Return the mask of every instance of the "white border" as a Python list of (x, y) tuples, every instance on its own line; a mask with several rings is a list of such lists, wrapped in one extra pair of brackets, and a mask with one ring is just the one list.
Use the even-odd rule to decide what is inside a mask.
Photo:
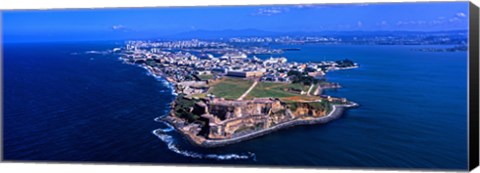
[[(165, 172), (178, 173), (182, 172), (199, 173), (203, 172), (216, 173), (234, 173), (247, 172), (251, 173), (262, 172), (294, 173), (301, 172), (318, 172), (327, 170), (331, 173), (356, 172), (360, 173), (363, 172), (368, 173), (377, 172), (401, 172), (392, 170), (392, 171), (366, 169), (365, 170), (331, 169), (320, 168), (316, 169), (299, 168), (295, 169), (291, 168), (288, 169), (284, 168), (238, 168), (214, 166), (213, 167), (183, 166), (135, 166), (123, 164), (116, 165), (86, 164), (66, 164), (50, 163), (46, 164), (38, 163), (6, 163), (2, 162), (0, 165), (1, 172), (42, 172), (53, 173), (57, 172), (80, 173), (100, 172), (104, 173), (109, 172), (121, 173), (128, 172), (156, 173)], [(415, 0), (244, 0), (240, 1), (232, 0), (225, 0), (221, 1), (213, 0), (123, 0), (121, 1), (107, 0), (17, 0), (2, 0), (0, 3), (0, 10), (21, 9), (47, 9), (78, 8), (133, 7), (151, 7), (174, 6), (195, 6), (218, 5), (249, 5), (282, 4), (298, 4), (321, 3), (355, 3), (378, 2), (419, 2)], [(474, 4), (480, 5), (480, 0), (471, 0)], [(407, 171), (403, 170), (402, 172), (420, 172), (427, 173), (427, 171)], [(480, 173), (480, 168), (476, 168), (473, 172)], [(436, 2), (452, 0), (434, 0)]]

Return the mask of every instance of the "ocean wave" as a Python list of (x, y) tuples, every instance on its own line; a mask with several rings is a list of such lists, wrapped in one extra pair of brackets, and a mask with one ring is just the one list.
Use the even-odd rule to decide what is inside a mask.
[(166, 110), (164, 115), (163, 113), (163, 115), (158, 117), (154, 119), (154, 121), (166, 124), (167, 126), (171, 126), (171, 125), (164, 121), (162, 118), (166, 117), (168, 114), (169, 110)]
[(85, 54), (95, 54), (106, 55), (110, 53), (112, 51), (100, 51), (93, 50), (89, 51), (85, 51)]
[(173, 84), (168, 81), (164, 78), (160, 76), (158, 76), (154, 75), (150, 73), (148, 74), (154, 77), (155, 77), (156, 80), (161, 82), (163, 86), (167, 87), (169, 91), (170, 91), (172, 95), (177, 96), (177, 93), (175, 93)]
[(165, 116), (161, 116), (156, 118), (153, 120), (157, 122), (162, 122), (161, 118)]
[(169, 92), (169, 90), (159, 90), (160, 94), (161, 93)]
[[(138, 67), (140, 67), (146, 70), (146, 75), (151, 76), (157, 80), (157, 81), (161, 82), (163, 86), (164, 86), (170, 91), (173, 96), (177, 96), (179, 94), (175, 93), (174, 86), (174, 85), (163, 77), (158, 75), (157, 75), (150, 70), (147, 66), (143, 65), (138, 65)], [(167, 91), (161, 90), (161, 92), (165, 92)]]
[[(172, 136), (166, 133), (174, 130), (171, 126), (165, 129), (157, 129), (152, 132), (155, 135), (160, 139), (166, 144), (167, 144), (168, 149), (174, 152), (183, 156), (192, 158), (201, 159), (225, 160), (244, 160), (251, 159), (256, 160), (256, 156), (254, 153), (248, 152), (246, 153), (248, 154), (202, 154), (197, 152), (182, 150), (176, 145), (173, 136)], [(164, 123), (167, 124), (168, 126), (168, 123)]]
[(159, 120), (158, 119), (157, 117), (155, 120), (156, 121), (162, 123), (166, 126), (168, 127), (163, 129), (159, 128), (161, 129), (156, 129), (158, 133), (159, 130), (160, 131), (165, 133), (168, 132), (174, 131), (174, 127), (171, 125), (163, 121)]

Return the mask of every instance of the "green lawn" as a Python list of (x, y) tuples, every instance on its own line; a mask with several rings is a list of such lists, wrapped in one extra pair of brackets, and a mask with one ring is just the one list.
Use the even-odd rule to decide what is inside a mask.
[(200, 94), (195, 94), (189, 95), (193, 98), (206, 98), (207, 96), (208, 95), (204, 93), (198, 93)]
[(306, 86), (302, 84), (297, 83), (295, 84), (282, 83), (266, 82), (261, 82), (256, 85), (256, 86), (248, 95), (246, 98), (248, 99), (266, 97), (271, 97), (276, 98), (289, 97), (296, 96), (300, 95), (289, 91), (289, 89), (293, 88), (299, 90), (307, 91), (309, 86)]
[(209, 89), (208, 93), (215, 95), (217, 97), (228, 99), (236, 99), (240, 97), (253, 83), (253, 81), (240, 79), (232, 78), (226, 78), (219, 82), (217, 83), (211, 85), (213, 86)]
[(307, 104), (311, 106), (315, 109), (326, 109), (326, 112), (330, 112), (332, 108), (331, 103), (327, 102), (328, 101), (324, 101), (322, 102), (310, 102), (306, 103), (292, 102), (286, 102), (287, 106), (288, 104), (290, 108), (290, 110), (295, 111), (300, 104)]

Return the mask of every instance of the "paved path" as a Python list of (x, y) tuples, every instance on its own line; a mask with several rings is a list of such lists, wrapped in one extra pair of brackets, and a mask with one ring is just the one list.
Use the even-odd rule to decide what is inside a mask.
[(306, 95), (309, 96), (310, 96), (310, 93), (313, 88), (315, 85), (316, 84), (311, 84), (310, 88), (308, 90)]
[(258, 84), (258, 80), (255, 80), (254, 82), (247, 91), (244, 91), (246, 92), (242, 94), (237, 100), (243, 100), (243, 98), (247, 96), (250, 91)]
[(322, 87), (320, 85), (319, 83), (319, 85), (315, 91), (314, 90), (314, 95), (316, 95), (317, 96), (322, 94)]

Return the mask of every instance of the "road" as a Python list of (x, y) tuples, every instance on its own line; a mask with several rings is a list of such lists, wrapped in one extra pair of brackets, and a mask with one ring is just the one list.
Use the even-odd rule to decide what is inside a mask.
[(314, 95), (316, 95), (317, 96), (322, 94), (322, 87), (320, 85), (319, 83), (319, 85), (315, 91), (314, 90)]
[(258, 84), (258, 80), (255, 80), (254, 82), (247, 91), (246, 91), (236, 100), (243, 100), (244, 98), (245, 97), (246, 97), (251, 90)]
[(306, 94), (308, 96), (310, 96), (310, 93), (313, 88), (315, 85), (316, 84), (311, 84), (309, 89), (308, 90)]

